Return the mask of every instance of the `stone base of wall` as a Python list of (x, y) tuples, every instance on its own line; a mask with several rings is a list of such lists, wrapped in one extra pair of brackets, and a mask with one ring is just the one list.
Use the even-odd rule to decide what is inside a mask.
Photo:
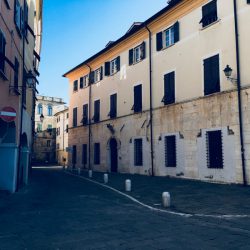
[[(229, 91), (231, 92), (219, 93), (205, 97), (159, 108), (153, 111), (153, 137), (154, 159), (154, 174), (158, 176), (173, 176), (225, 183), (242, 183), (242, 172), (239, 129), (238, 106), (237, 91)], [(91, 168), (97, 171), (111, 171), (111, 166), (110, 147), (109, 142), (111, 138), (115, 138), (117, 142), (118, 158), (118, 172), (125, 173), (151, 175), (150, 128), (149, 112), (145, 112), (128, 116), (92, 125), (90, 164)], [(207, 132), (212, 130), (221, 130), (223, 139), (222, 141), (223, 155), (223, 169), (209, 169), (207, 166), (207, 141), (206, 136)], [(247, 167), (246, 172), (250, 173), (250, 90), (245, 88), (242, 92), (242, 103), (244, 125), (246, 162)], [(88, 127), (79, 127), (69, 130), (69, 146), (77, 145), (77, 162), (75, 167), (82, 167), (81, 161), (82, 157), (82, 144), (88, 144)], [(176, 135), (177, 166), (173, 168), (169, 168), (165, 167), (164, 137), (168, 135)], [(134, 140), (137, 138), (143, 138), (143, 166), (134, 166)], [(100, 143), (101, 147), (101, 160), (99, 165), (93, 165), (93, 157), (94, 143)], [(113, 135), (107, 127), (107, 123), (112, 125), (115, 132)], [(71, 165), (71, 153), (69, 156), (69, 165)], [(248, 183), (250, 183), (250, 175), (247, 175)]]

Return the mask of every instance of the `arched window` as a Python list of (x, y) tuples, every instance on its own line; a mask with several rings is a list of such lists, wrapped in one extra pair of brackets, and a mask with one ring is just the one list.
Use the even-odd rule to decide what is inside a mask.
[(38, 114), (40, 114), (40, 116), (43, 112), (43, 107), (41, 103), (39, 104), (38, 105)]
[(52, 116), (52, 106), (50, 105), (48, 105), (48, 116)]

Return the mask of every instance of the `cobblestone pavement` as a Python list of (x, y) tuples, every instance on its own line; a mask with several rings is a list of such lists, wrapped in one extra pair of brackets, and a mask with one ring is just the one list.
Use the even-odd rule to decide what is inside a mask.
[[(25, 249), (29, 250), (46, 249), (112, 249), (188, 249), (250, 249), (250, 219), (246, 218), (226, 219), (200, 218), (194, 217), (188, 218), (155, 212), (140, 206), (112, 191), (74, 176), (67, 175), (61, 169), (33, 169), (31, 184), (14, 195), (0, 194), (0, 250)], [(218, 207), (221, 201), (218, 200)]]

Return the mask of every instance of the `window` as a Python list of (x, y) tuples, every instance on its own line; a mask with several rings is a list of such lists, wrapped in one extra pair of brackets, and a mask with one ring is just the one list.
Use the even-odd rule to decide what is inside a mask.
[(53, 114), (52, 110), (52, 106), (50, 105), (48, 105), (48, 116), (52, 116), (52, 112)]
[(165, 105), (171, 104), (175, 102), (175, 72), (172, 72), (165, 75), (164, 76), (164, 96), (162, 100), (162, 101), (164, 104)]
[(43, 114), (43, 107), (41, 103), (39, 103), (38, 106), (38, 113), (39, 115)]
[(78, 91), (78, 80), (75, 80), (73, 86), (73, 91)]
[(210, 2), (202, 7), (202, 18), (200, 22), (201, 24), (202, 22), (202, 27), (205, 27), (213, 23), (218, 20), (217, 11), (217, 0), (214, 0)]
[(134, 104), (133, 108), (134, 112), (141, 112), (142, 110), (142, 85), (138, 85), (134, 87)]
[(146, 44), (144, 41), (142, 44), (130, 50), (129, 51), (129, 65), (131, 65), (139, 62), (144, 59), (145, 59), (146, 55)]
[(142, 166), (143, 164), (143, 150), (142, 150), (143, 148), (142, 139), (135, 139), (134, 142), (134, 165), (137, 166)]
[(58, 135), (60, 135), (60, 127), (58, 127)]
[(174, 135), (172, 136), (166, 136), (165, 139), (165, 166), (168, 167), (176, 167), (176, 136)]
[(94, 103), (94, 117), (93, 118), (94, 122), (99, 122), (100, 120), (100, 100), (96, 100)]
[(216, 55), (214, 56), (204, 60), (204, 95), (208, 95), (213, 93), (220, 92), (220, 79), (219, 60), (219, 55)]
[(80, 89), (81, 89), (87, 86), (88, 84), (88, 76), (87, 75), (85, 76), (80, 78)]
[(87, 144), (83, 144), (82, 147), (82, 164), (85, 165), (87, 164)]
[(93, 72), (94, 76), (93, 83), (95, 83), (101, 81), (103, 78), (103, 67), (101, 67), (97, 69)]
[(51, 140), (47, 140), (47, 147), (51, 147)]
[(73, 127), (77, 127), (77, 108), (74, 108), (73, 111)]
[(66, 126), (66, 133), (68, 133), (68, 123)]
[(52, 131), (52, 126), (53, 125), (49, 124), (47, 126), (47, 131), (50, 132)]
[(207, 132), (207, 164), (208, 168), (216, 168), (220, 169), (223, 168), (223, 159), (222, 140), (222, 134), (221, 130), (216, 130), (218, 131), (211, 131)]
[(83, 105), (83, 116), (82, 123), (83, 125), (87, 125), (88, 123), (88, 104), (84, 104), (86, 105)]
[(19, 35), (21, 36), (22, 35), (23, 21), (23, 11), (20, 4), (19, 0), (15, 0), (14, 13), (14, 19), (15, 25)]
[(77, 161), (77, 152), (76, 145), (73, 145), (72, 150), (72, 164), (75, 165)]
[(117, 94), (114, 94), (110, 96), (110, 110), (109, 114), (110, 118), (115, 118), (117, 115)]
[(161, 51), (161, 50), (166, 48), (176, 43), (180, 40), (179, 27), (179, 22), (177, 21), (174, 25), (165, 30), (165, 31), (157, 33), (156, 38), (156, 49), (157, 51)]
[(26, 38), (28, 34), (28, 26), (27, 28), (28, 24), (28, 15), (29, 17), (28, 9), (29, 11), (28, 5), (26, 0), (24, 2), (24, 9), (23, 13), (24, 17), (24, 34)]
[(69, 117), (69, 113), (67, 113), (66, 116), (67, 120)]
[(120, 71), (120, 56), (118, 56), (118, 57), (109, 62), (105, 62), (105, 76), (109, 76), (114, 74)]
[(60, 144), (58, 142), (56, 147), (58, 151), (60, 147)]
[(41, 132), (42, 130), (42, 125), (43, 124), (39, 123), (37, 125), (37, 132)]
[(0, 29), (0, 72), (4, 73), (5, 71), (5, 53), (6, 41), (4, 35), (1, 31)]
[(99, 165), (100, 163), (100, 143), (95, 143), (94, 146), (94, 163), (95, 165)]

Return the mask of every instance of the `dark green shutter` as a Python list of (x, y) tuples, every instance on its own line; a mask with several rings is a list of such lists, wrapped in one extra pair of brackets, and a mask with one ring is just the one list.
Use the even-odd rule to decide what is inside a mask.
[(176, 136), (174, 135), (172, 136), (166, 136), (165, 139), (165, 166), (168, 167), (176, 167)]
[(179, 22), (178, 21), (174, 24), (173, 29), (174, 27), (174, 41), (175, 43), (179, 41), (180, 37), (179, 32)]
[(220, 90), (220, 81), (219, 62), (219, 55), (216, 55), (214, 56), (204, 60), (204, 95), (207, 95), (221, 91)]
[(94, 83), (94, 71), (91, 71), (89, 75), (89, 83), (92, 84)]
[(117, 72), (120, 71), (120, 56), (119, 56), (116, 58), (117, 62)]
[(217, 0), (214, 0), (210, 2), (202, 7), (202, 18), (200, 22), (201, 24), (202, 22), (202, 26), (205, 27), (210, 24), (214, 22), (218, 19), (217, 12)]
[(143, 164), (143, 143), (142, 139), (135, 139), (134, 142), (134, 165), (137, 166), (142, 166)]
[(83, 125), (87, 125), (88, 123), (88, 104), (84, 104), (86, 105), (83, 105), (83, 122), (82, 120)]
[(164, 104), (166, 105), (171, 104), (175, 102), (175, 72), (173, 72), (166, 74), (164, 77)]
[(156, 34), (156, 47), (157, 51), (158, 51), (162, 50), (163, 46), (163, 34), (164, 33), (160, 32)]
[(110, 74), (110, 62), (105, 62), (105, 76), (109, 76)]
[(250, 4), (250, 0), (247, 0), (247, 4)]
[(145, 59), (146, 57), (146, 44), (144, 41), (141, 45), (141, 60)]
[(100, 163), (100, 143), (95, 143), (94, 146), (94, 164), (99, 165)]
[(134, 112), (141, 112), (142, 110), (142, 85), (138, 85), (134, 87)]
[(100, 69), (100, 80), (104, 79), (103, 78), (103, 66), (101, 66)]
[(74, 108), (73, 111), (73, 127), (76, 127), (77, 125), (77, 108)]
[(82, 164), (85, 165), (87, 164), (87, 144), (83, 144), (82, 147)]
[(72, 162), (74, 168), (75, 166), (74, 165), (76, 164), (77, 160), (77, 152), (76, 145), (74, 145), (73, 147), (72, 158)]
[(114, 94), (110, 96), (110, 118), (115, 118), (117, 115), (117, 94)]
[(100, 100), (96, 100), (94, 103), (94, 122), (99, 122), (100, 118)]
[(132, 49), (130, 50), (129, 51), (129, 65), (132, 65), (133, 63), (134, 54), (134, 50)]

